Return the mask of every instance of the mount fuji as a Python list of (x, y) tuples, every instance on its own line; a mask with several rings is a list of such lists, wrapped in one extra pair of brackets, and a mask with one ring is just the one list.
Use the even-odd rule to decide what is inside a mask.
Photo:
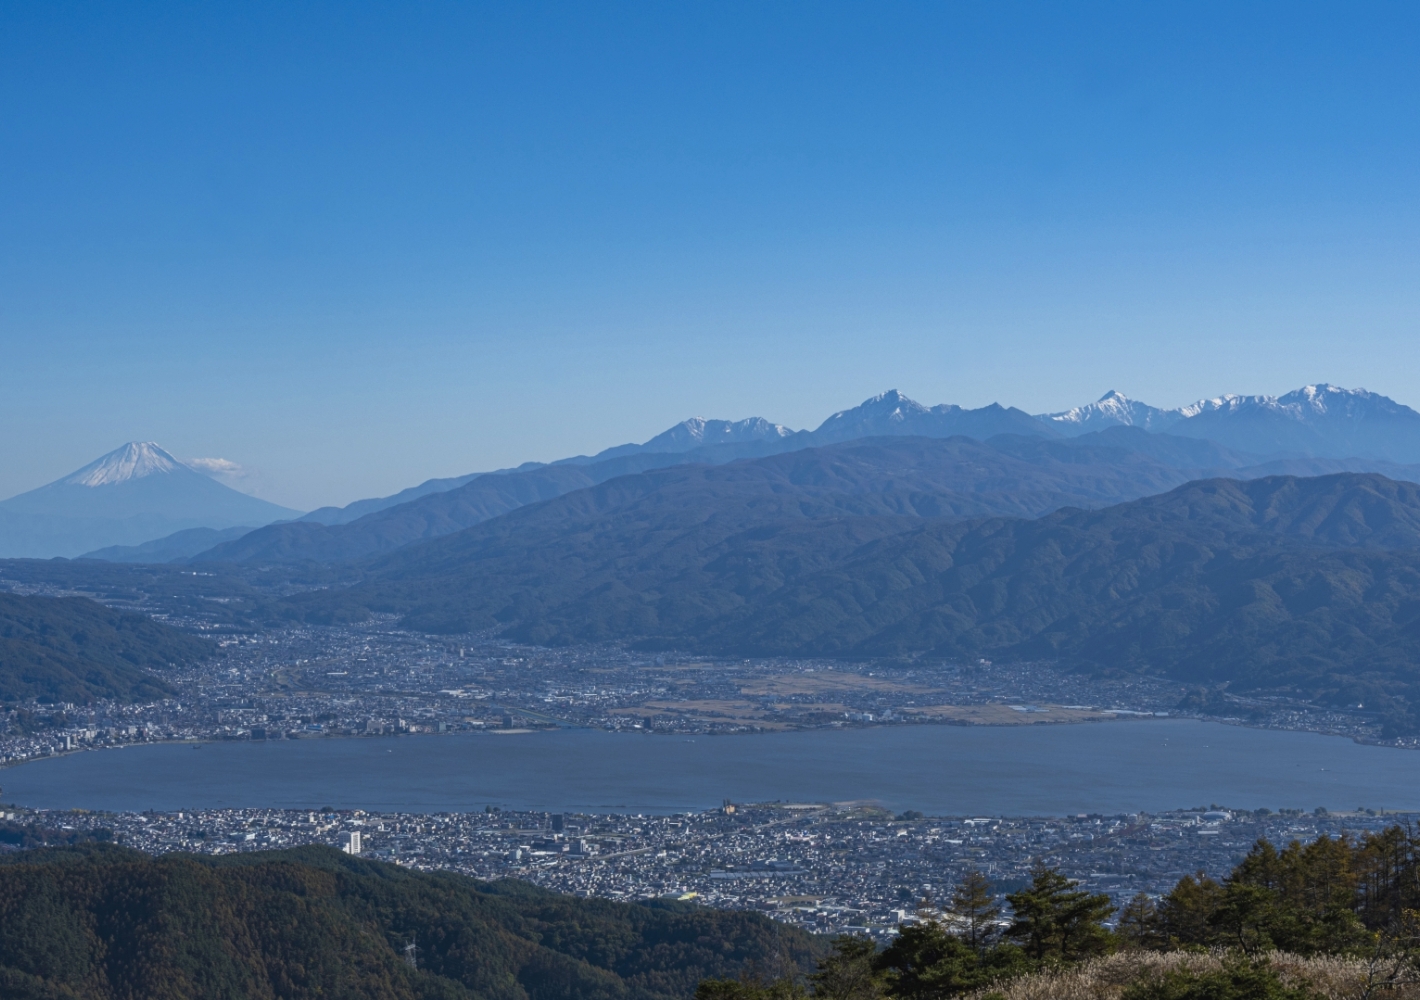
[(138, 544), (185, 529), (257, 526), (300, 516), (297, 512), (236, 491), (184, 464), (154, 442), (130, 442), (63, 478), (0, 503), (0, 557), (33, 557), (74, 556), (105, 546)]

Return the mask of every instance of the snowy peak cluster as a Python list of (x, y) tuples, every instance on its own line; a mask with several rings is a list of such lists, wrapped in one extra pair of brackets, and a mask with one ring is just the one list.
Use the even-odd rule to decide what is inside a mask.
[(1363, 389), (1346, 389), (1319, 382), (1280, 396), (1226, 394), (1174, 409), (1164, 410), (1133, 400), (1112, 389), (1096, 402), (1059, 413), (1040, 415), (1039, 419), (1067, 433), (1091, 431), (1114, 425), (1137, 426), (1160, 432), (1182, 421), (1210, 414), (1256, 415), (1269, 414), (1302, 422), (1318, 417), (1364, 418), (1374, 415), (1396, 416), (1415, 415), (1415, 411), (1379, 394)]
[(1003, 434), (1068, 438), (1124, 426), (1172, 436), (1209, 440), (1261, 461), (1302, 457), (1351, 458), (1420, 464), (1420, 413), (1377, 393), (1319, 383), (1279, 396), (1226, 394), (1173, 409), (1158, 408), (1111, 390), (1095, 402), (1058, 413), (1035, 415), (996, 403), (973, 410), (946, 403), (928, 407), (894, 389), (869, 398), (857, 406), (834, 413), (813, 431), (796, 431), (760, 418), (732, 421), (691, 418), (640, 445), (624, 445), (598, 454), (596, 460), (646, 452), (689, 453), (710, 445), (739, 446), (745, 457), (874, 437), (901, 436), (988, 438)]
[(1040, 415), (1039, 421), (1056, 432), (1070, 437), (1121, 425), (1180, 436), (1208, 439), (1246, 453), (1270, 457), (1318, 457), (1375, 459), (1401, 463), (1420, 463), (1420, 413), (1385, 396), (1362, 389), (1348, 389), (1319, 382), (1280, 396), (1227, 394), (1168, 410), (1151, 407), (1112, 391), (1094, 403), (1059, 413)]

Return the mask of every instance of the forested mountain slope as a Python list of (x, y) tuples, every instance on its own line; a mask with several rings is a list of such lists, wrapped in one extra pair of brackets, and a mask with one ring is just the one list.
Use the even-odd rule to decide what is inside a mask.
[(125, 614), (80, 597), (57, 598), (0, 594), (0, 700), (15, 701), (33, 698), (84, 703), (101, 697), (128, 701), (157, 699), (169, 693), (166, 685), (150, 671), (172, 663), (204, 658), (212, 652), (207, 642), (137, 614)]
[(653, 476), (626, 478), (520, 511), (451, 537), (414, 546), (371, 565), (366, 580), (349, 590), (302, 595), (283, 603), (280, 613), (322, 621), (377, 610), (403, 612), (409, 626), (439, 631), (502, 627), (511, 638), (540, 643), (622, 639), (736, 655), (897, 656), (1052, 658), (1091, 668), (1161, 671), (1180, 678), (1260, 687), (1293, 686), (1319, 697), (1349, 698), (1360, 687), (1409, 698), (1420, 662), (1420, 486), (1371, 475), (1197, 481), (1164, 494), (1099, 510), (1065, 509), (1041, 518), (951, 519), (940, 496), (912, 490), (855, 494), (840, 488), (818, 497), (767, 489), (742, 466), (703, 471), (705, 478), (723, 477), (724, 497), (753, 486), (733, 502), (696, 506), (710, 491), (676, 477), (656, 488)]
[[(0, 864), (0, 996), (28, 1000), (227, 1000), (231, 998), (342, 998), (358, 1000), (670, 1000), (690, 997), (701, 978), (735, 978), (748, 964), (778, 968), (782, 960), (811, 964), (816, 945), (802, 932), (756, 914), (716, 911), (682, 903), (626, 904), (556, 895), (522, 883), (480, 883), (461, 875), (419, 873), (318, 848), (215, 858), (171, 855), (156, 859), (120, 848), (88, 847), (27, 851)], [(416, 944), (417, 970), (404, 961), (409, 943)]]
[[(823, 488), (863, 493), (913, 491), (938, 497), (935, 506), (923, 500), (919, 516), (1037, 515), (1065, 505), (1098, 506), (1160, 492), (1193, 478), (1225, 471), (1247, 478), (1250, 458), (1205, 441), (1150, 434), (1135, 428), (1115, 428), (1069, 440), (1050, 440), (1032, 436), (1000, 435), (990, 439), (905, 437), (873, 438), (732, 462), (727, 468), (763, 470), (762, 476), (781, 478), (785, 489)], [(725, 465), (716, 446), (685, 454), (640, 453), (593, 464), (564, 464), (478, 477), (464, 485), (366, 515), (347, 524), (287, 523), (271, 525), (196, 555), (191, 561), (264, 564), (313, 562), (338, 563), (364, 559), (426, 539), (452, 534), (524, 507), (627, 476), (670, 468), (656, 483), (678, 476), (689, 483), (722, 481), (703, 477), (703, 467)], [(736, 472), (729, 475), (740, 480), (762, 474)], [(717, 501), (708, 497), (693, 502), (702, 507)], [(831, 474), (811, 473), (809, 469), (834, 469)]]
[(246, 562), (255, 563), (344, 562), (387, 552), (420, 540), (450, 534), (522, 507), (645, 469), (679, 464), (682, 456), (663, 454), (632, 455), (597, 464), (545, 466), (522, 472), (478, 476), (462, 486), (417, 497), (411, 501), (368, 514), (348, 523), (326, 524), (303, 521), (270, 525), (193, 556), (192, 562)]

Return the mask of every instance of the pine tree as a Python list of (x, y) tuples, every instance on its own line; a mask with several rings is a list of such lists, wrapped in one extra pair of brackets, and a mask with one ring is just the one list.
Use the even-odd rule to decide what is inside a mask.
[(1033, 871), (1031, 886), (1006, 897), (1013, 909), (1014, 919), (1005, 934), (1020, 943), (1028, 955), (1036, 961), (1075, 961), (1110, 951), (1113, 938), (1102, 922), (1115, 910), (1107, 895), (1090, 893), (1074, 888), (1075, 883), (1054, 868), (1038, 867)]
[(972, 870), (966, 874), (955, 890), (947, 910), (954, 918), (954, 931), (977, 953), (983, 953), (991, 946), (997, 933), (996, 922), (1000, 914), (1000, 908), (996, 901), (993, 887), (984, 874), (977, 870)]
[(1160, 928), (1160, 917), (1157, 905), (1147, 894), (1139, 892), (1121, 910), (1116, 932), (1125, 947), (1136, 949), (1157, 949), (1163, 947), (1165, 940)]
[(878, 1000), (883, 994), (882, 977), (875, 971), (873, 964), (877, 949), (875, 942), (868, 938), (845, 935), (834, 939), (831, 952), (808, 977), (813, 986), (813, 997), (828, 1000)]

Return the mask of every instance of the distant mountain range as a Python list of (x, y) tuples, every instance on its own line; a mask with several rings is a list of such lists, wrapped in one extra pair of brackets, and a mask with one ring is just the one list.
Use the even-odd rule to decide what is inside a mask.
[[(1124, 453), (1146, 457), (1175, 471), (1124, 487), (1136, 471), (1130, 458), (1088, 502), (1068, 487), (1045, 490), (1056, 506), (1079, 502), (1108, 503), (1135, 498), (1195, 478), (1226, 474), (1243, 477), (1373, 471), (1397, 478), (1420, 478), (1420, 468), (1383, 456), (1412, 454), (1402, 446), (1412, 422), (1420, 429), (1420, 414), (1373, 393), (1315, 385), (1266, 404), (1269, 397), (1226, 397), (1253, 401), (1230, 408), (1201, 404), (1175, 411), (1158, 410), (1109, 392), (1100, 402), (1061, 414), (1037, 416), (995, 405), (970, 410), (948, 405), (926, 407), (893, 390), (830, 416), (814, 431), (796, 431), (760, 418), (734, 422), (692, 418), (640, 445), (628, 444), (546, 465), (531, 463), (510, 470), (430, 481), (387, 498), (360, 501), (345, 508), (321, 508), (293, 524), (275, 524), (222, 544), (199, 548), (194, 541), (162, 547), (174, 559), (257, 563), (342, 562), (377, 555), (423, 539), (454, 533), (514, 509), (626, 475), (681, 464), (725, 464), (870, 438), (911, 436), (938, 439), (962, 437), (985, 441), (1001, 436), (1040, 439), (1076, 439), (1102, 433), (1131, 434), (1107, 442)], [(1256, 445), (1267, 420), (1298, 434), (1295, 424), (1329, 447), (1258, 450), (1225, 445), (1197, 433), (1199, 419), (1229, 421), (1208, 415), (1220, 412), (1240, 414), (1233, 438)], [(133, 551), (100, 556), (120, 560), (152, 558)], [(971, 475), (989, 479), (991, 461)], [(1019, 505), (996, 509), (998, 513), (1023, 512)], [(975, 491), (974, 482), (962, 482), (963, 491)]]
[[(180, 463), (168, 455), (110, 455), (63, 481), (0, 504), (0, 555), (75, 555), (118, 561), (335, 562), (364, 558), (424, 539), (460, 531), (511, 510), (624, 475), (681, 464), (724, 464), (872, 438), (903, 437), (992, 439), (1001, 436), (1067, 440), (1126, 428), (1170, 441), (1116, 440), (1113, 444), (1197, 477), (1224, 473), (1247, 476), (1374, 471), (1398, 478), (1420, 478), (1420, 413), (1379, 394), (1318, 384), (1278, 397), (1229, 395), (1166, 411), (1112, 391), (1094, 403), (1059, 413), (1035, 415), (994, 404), (973, 410), (951, 405), (924, 406), (893, 390), (831, 415), (817, 429), (796, 431), (762, 418), (733, 421), (692, 418), (640, 444), (620, 445), (592, 455), (428, 481), (395, 494), (300, 514), (234, 492), (182, 466), (210, 486), (262, 509), (187, 517), (166, 532), (154, 528), (173, 524), (171, 515), (136, 504), (118, 521), (103, 513), (97, 526), (76, 511), (111, 506), (92, 502), (95, 485), (86, 487), (71, 501), (57, 487), (87, 477), (108, 485), (174, 474)], [(1179, 442), (1188, 439), (1214, 446), (1212, 452), (1181, 453)], [(1145, 495), (1136, 489), (1099, 495), (1110, 502)], [(101, 536), (106, 545), (80, 545), (76, 539)], [(269, 526), (242, 533), (232, 530), (243, 524)], [(57, 522), (54, 511), (73, 509)]]
[(153, 442), (133, 442), (113, 451), (60, 480), (0, 502), (0, 557), (76, 556), (104, 546), (135, 545), (192, 528), (222, 528), (262, 524), (297, 516), (301, 513), (238, 492), (185, 465)]

